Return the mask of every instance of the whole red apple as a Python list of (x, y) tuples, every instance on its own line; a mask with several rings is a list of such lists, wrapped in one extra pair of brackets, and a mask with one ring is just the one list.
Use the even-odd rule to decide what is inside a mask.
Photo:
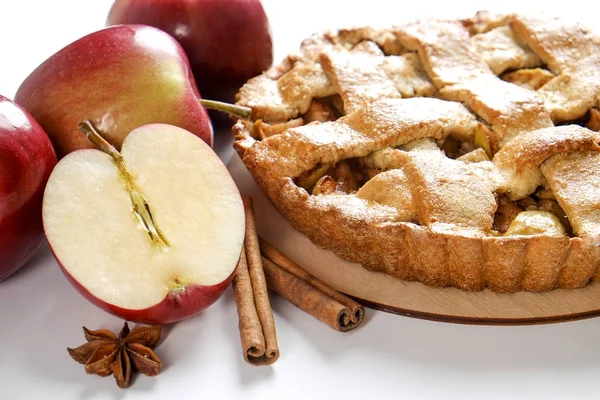
[(181, 43), (187, 54), (200, 91), (204, 97), (232, 102), (236, 91), (250, 78), (259, 74), (270, 67), (273, 59), (272, 42), (268, 20), (260, 0), (116, 0), (108, 16), (107, 24), (143, 24), (157, 27), (172, 35)]
[(135, 128), (148, 123), (167, 123), (187, 129), (212, 146), (212, 127), (206, 111), (199, 103), (199, 94), (184, 51), (176, 40), (159, 29), (140, 25), (129, 25), (106, 28), (90, 34), (76, 41), (54, 54), (29, 75), (17, 91), (15, 100), (31, 113), (48, 134), (59, 157), (78, 149), (95, 147), (78, 130), (79, 122), (90, 119), (101, 131), (105, 132), (110, 143), (119, 148), (127, 134)]
[(25, 265), (37, 251), (43, 239), (42, 218), (42, 200), (45, 186), (49, 176), (57, 160), (49, 138), (39, 124), (22, 108), (7, 98), (0, 96), (0, 282)]

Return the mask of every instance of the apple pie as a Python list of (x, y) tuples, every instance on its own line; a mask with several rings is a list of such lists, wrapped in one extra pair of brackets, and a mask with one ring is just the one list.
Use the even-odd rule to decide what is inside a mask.
[(600, 36), (579, 24), (553, 18), (519, 15), (493, 15), (483, 12), (464, 20), (425, 20), (385, 29), (368, 28), (344, 29), (314, 35), (302, 43), (300, 50), (240, 88), (236, 103), (252, 108), (251, 118), (237, 121), (234, 127), (235, 148), (258, 185), (294, 227), (322, 247), (369, 270), (438, 287), (451, 286), (474, 291), (486, 288), (499, 292), (534, 291), (582, 287), (600, 277)]

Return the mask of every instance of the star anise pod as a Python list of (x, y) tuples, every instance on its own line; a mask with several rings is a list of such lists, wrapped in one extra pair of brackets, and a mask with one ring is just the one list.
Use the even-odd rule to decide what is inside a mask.
[(92, 331), (83, 326), (84, 333), (87, 343), (75, 349), (67, 348), (68, 352), (75, 361), (85, 365), (85, 369), (88, 374), (96, 374), (102, 376), (114, 374), (118, 387), (127, 388), (130, 384), (132, 370), (140, 372), (148, 376), (155, 376), (161, 371), (162, 363), (152, 350), (158, 343), (161, 333), (161, 326), (139, 326), (130, 331), (126, 321), (118, 337), (107, 329), (96, 330)]

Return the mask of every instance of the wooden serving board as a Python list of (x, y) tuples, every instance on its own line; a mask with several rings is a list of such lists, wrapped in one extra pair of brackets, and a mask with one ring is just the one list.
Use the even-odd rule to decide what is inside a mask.
[(317, 247), (305, 236), (297, 231), (282, 217), (255, 183), (238, 156), (234, 155), (228, 167), (242, 194), (251, 195), (254, 200), (258, 232), (273, 245), (306, 270), (329, 285), (355, 298), (368, 307), (401, 315), (455, 323), (490, 324), (535, 324), (560, 322), (600, 316), (600, 284), (591, 284), (581, 289), (569, 290), (557, 290), (541, 293), (524, 292), (511, 294), (499, 294), (486, 290), (479, 292), (469, 292), (453, 288), (434, 288), (415, 282), (404, 282), (381, 273), (368, 271), (358, 264), (342, 260), (329, 251)]

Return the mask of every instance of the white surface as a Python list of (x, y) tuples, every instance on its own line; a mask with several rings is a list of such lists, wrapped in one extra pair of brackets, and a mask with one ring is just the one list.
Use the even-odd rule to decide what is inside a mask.
[[(230, 291), (216, 304), (203, 314), (165, 329), (165, 340), (156, 350), (166, 367), (157, 378), (138, 377), (128, 390), (118, 390), (112, 379), (86, 375), (82, 366), (71, 360), (64, 348), (82, 344), (84, 339), (80, 327), (120, 329), (122, 322), (87, 302), (67, 282), (45, 247), (27, 268), (0, 285), (0, 399), (108, 399), (221, 398), (230, 399), (414, 398), (423, 399), (457, 398), (464, 399), (496, 398), (598, 398), (600, 368), (599, 319), (553, 325), (526, 327), (488, 327), (453, 325), (406, 318), (369, 310), (366, 323), (357, 331), (345, 334), (337, 333), (279, 298), (272, 298), (282, 357), (271, 367), (256, 368), (245, 364), (240, 353), (236, 311)], [(0, 9), (0, 93), (11, 97), (25, 76), (50, 54), (84, 34), (102, 27), (112, 0), (80, 1), (76, 0), (30, 1), (1, 2)], [(263, 1), (271, 20), (277, 59), (297, 47), (299, 41), (309, 33), (327, 27), (363, 23), (389, 23), (424, 16), (469, 16), (479, 9), (536, 11), (539, 7), (529, 2), (504, 0), (499, 4), (451, 2), (399, 2), (371, 0), (358, 3), (339, 1), (301, 1), (298, 6), (279, 0)], [(570, 1), (543, 6), (548, 13), (572, 16), (590, 25), (596, 24), (597, 16), (584, 2)], [(410, 4), (410, 10), (389, 8), (391, 3)], [(287, 19), (285, 9), (293, 16)]]

